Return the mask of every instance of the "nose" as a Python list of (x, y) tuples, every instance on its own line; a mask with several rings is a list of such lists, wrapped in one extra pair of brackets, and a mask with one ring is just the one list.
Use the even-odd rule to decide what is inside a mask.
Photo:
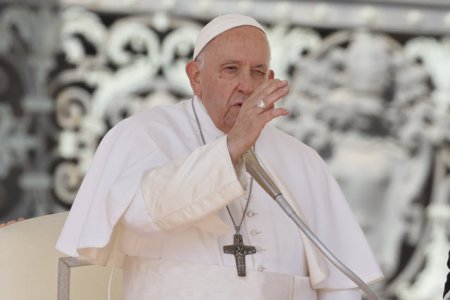
[(243, 94), (248, 96), (249, 95), (254, 91), (254, 79), (249, 71), (244, 71), (242, 72), (241, 72), (239, 77), (238, 78), (238, 91)]

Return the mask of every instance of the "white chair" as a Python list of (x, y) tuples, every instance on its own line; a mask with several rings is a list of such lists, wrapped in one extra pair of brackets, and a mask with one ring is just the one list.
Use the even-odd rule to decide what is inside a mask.
[[(55, 299), (64, 300), (66, 289), (70, 286), (70, 300), (98, 300), (107, 299), (109, 277), (111, 272), (111, 267), (105, 267), (89, 265), (85, 265), (74, 259), (65, 258), (59, 264), (59, 259), (65, 256), (55, 249), (55, 244), (68, 213), (59, 213), (18, 222), (0, 229), (0, 299), (23, 300), (50, 300)], [(112, 283), (111, 300), (119, 300), (121, 293), (122, 271), (119, 267), (115, 269)], [(62, 284), (58, 292), (58, 264), (62, 270), (70, 271), (70, 279), (66, 285)], [(62, 272), (59, 281), (64, 282), (64, 275), (69, 274)]]

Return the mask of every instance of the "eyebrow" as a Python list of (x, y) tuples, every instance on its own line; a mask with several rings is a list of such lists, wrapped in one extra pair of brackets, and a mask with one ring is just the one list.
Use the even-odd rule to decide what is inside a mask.
[(252, 68), (261, 68), (268, 69), (268, 66), (265, 64), (261, 64), (257, 65), (254, 67)]
[[(241, 63), (240, 61), (234, 60), (229, 60), (231, 61), (227, 61), (221, 64), (221, 66), (224, 66), (230, 64), (236, 64), (240, 65)], [(254, 68), (263, 68), (268, 69), (268, 65), (264, 64), (258, 64), (258, 65), (251, 67)]]

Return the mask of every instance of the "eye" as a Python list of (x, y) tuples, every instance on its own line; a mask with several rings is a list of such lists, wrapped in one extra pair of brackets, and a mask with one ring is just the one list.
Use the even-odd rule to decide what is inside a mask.
[(226, 67), (225, 65), (224, 70), (231, 73), (232, 72), (236, 72), (238, 70), (237, 66), (231, 65), (227, 66)]
[(253, 70), (253, 73), (257, 76), (263, 76), (263, 78), (266, 74), (266, 72), (262, 70), (256, 69), (258, 70)]

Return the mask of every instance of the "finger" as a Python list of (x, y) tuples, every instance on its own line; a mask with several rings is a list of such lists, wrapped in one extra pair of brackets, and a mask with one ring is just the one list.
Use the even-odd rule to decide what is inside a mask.
[(288, 81), (272, 80), (267, 84), (265, 85), (261, 89), (257, 91), (252, 95), (253, 101), (253, 106), (257, 106), (259, 101), (263, 100), (266, 106), (270, 106), (284, 96), (289, 92)]
[(259, 86), (257, 88), (253, 93), (250, 98), (254, 99), (251, 101), (254, 106), (258, 100), (267, 96), (277, 89), (287, 85), (287, 81), (282, 81), (278, 79), (272, 79), (264, 82)]
[(265, 91), (263, 90), (267, 90), (270, 94), (271, 91), (269, 90), (274, 89), (287, 85), (287, 80), (274, 79), (270, 79), (265, 81), (255, 90), (255, 93), (259, 93)]
[(262, 119), (264, 123), (265, 125), (274, 119), (281, 116), (285, 116), (289, 114), (289, 112), (284, 108), (275, 108), (264, 112), (261, 116)]
[(288, 81), (286, 80), (275, 79), (271, 79), (264, 82), (266, 83), (261, 85), (261, 90), (268, 90), (269, 93), (278, 88), (288, 85)]
[(265, 98), (265, 104), (268, 106), (274, 105), (275, 103), (279, 101), (289, 93), (289, 88), (288, 86), (284, 86), (284, 87), (278, 89), (273, 92)]
[(270, 110), (271, 110), (275, 109), (275, 105), (273, 104), (268, 106), (267, 106), (263, 108), (259, 108), (259, 110), (258, 114), (262, 114), (267, 111)]
[[(260, 100), (259, 101), (255, 107), (258, 109), (258, 113), (263, 113), (268, 110), (274, 109), (275, 107), (275, 103), (283, 99), (281, 98), (285, 96), (286, 96), (288, 92), (288, 90), (283, 90), (285, 89), (281, 90), (280, 90), (273, 94), (266, 100), (264, 102), (262, 99)], [(261, 106), (260, 105), (260, 101), (263, 101), (265, 105)]]
[(279, 79), (275, 80), (268, 81), (268, 84), (261, 89), (262, 96), (264, 97), (268, 97), (272, 94), (281, 89), (288, 87), (288, 81), (286, 80), (277, 80)]

